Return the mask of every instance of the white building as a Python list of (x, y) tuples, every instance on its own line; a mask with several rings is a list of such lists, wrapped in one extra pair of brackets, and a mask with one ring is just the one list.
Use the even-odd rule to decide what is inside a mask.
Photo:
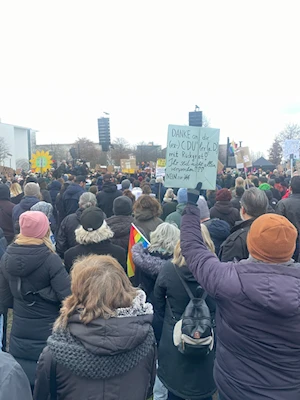
[[(1, 160), (1, 165), (15, 169), (22, 168), (25, 170), (29, 170), (29, 161), (33, 152), (35, 151), (36, 141), (36, 132), (38, 131), (28, 128), (4, 123), (0, 121), (0, 138), (3, 138), (4, 142), (8, 149), (7, 153), (7, 157), (3, 160)], [(0, 155), (1, 153), (1, 141), (0, 143)]]

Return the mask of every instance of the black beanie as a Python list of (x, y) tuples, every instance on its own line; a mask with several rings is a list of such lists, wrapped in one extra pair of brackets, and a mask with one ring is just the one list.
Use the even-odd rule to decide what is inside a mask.
[(83, 212), (80, 220), (81, 224), (85, 231), (92, 232), (98, 229), (103, 225), (104, 219), (104, 214), (102, 210), (100, 208), (96, 207), (90, 207), (83, 211)]
[(133, 214), (132, 213), (132, 201), (126, 196), (120, 196), (115, 199), (113, 203), (113, 209), (114, 215), (125, 215), (125, 216)]
[(5, 184), (0, 184), (0, 200), (10, 200), (10, 192), (9, 187)]

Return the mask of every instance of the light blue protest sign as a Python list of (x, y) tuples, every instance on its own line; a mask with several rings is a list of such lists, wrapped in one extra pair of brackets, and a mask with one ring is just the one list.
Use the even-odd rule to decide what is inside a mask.
[(166, 167), (165, 184), (167, 187), (180, 188), (195, 188), (198, 182), (202, 182), (204, 189), (208, 189), (215, 190), (216, 186), (216, 179), (218, 160), (220, 129), (172, 125), (168, 126), (168, 135), (166, 161)]

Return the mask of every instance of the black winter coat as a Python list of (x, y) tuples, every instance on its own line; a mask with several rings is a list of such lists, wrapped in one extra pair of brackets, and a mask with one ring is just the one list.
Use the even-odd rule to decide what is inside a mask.
[(18, 195), (13, 197), (11, 197), (11, 202), (16, 205), (20, 203), (20, 202), (24, 196), (24, 193), (23, 192)]
[(20, 203), (13, 208), (12, 216), (12, 220), (15, 233), (16, 232), (18, 232), (19, 228), (18, 221), (19, 223), (19, 218), (21, 214), (27, 211), (30, 211), (31, 207), (40, 201), (37, 197), (33, 196), (24, 196)]
[(3, 232), (8, 244), (10, 244), (14, 238), (14, 231), (12, 219), (12, 215), (13, 209), (15, 205), (8, 200), (0, 200), (0, 227), (2, 228)]
[(113, 202), (117, 197), (122, 196), (122, 192), (119, 190), (117, 190), (117, 186), (114, 183), (110, 182), (105, 182), (103, 185), (102, 191), (101, 191), (96, 195), (97, 199), (98, 207), (106, 214), (107, 218), (111, 217), (113, 214)]
[(280, 215), (281, 215), (285, 217), (295, 226), (298, 231), (299, 234), (300, 230), (300, 194), (291, 194), (289, 197), (278, 202), (275, 212)]
[(176, 206), (177, 208), (178, 202), (176, 201), (173, 201), (169, 202), (165, 202), (162, 204), (162, 208), (163, 212), (161, 216), (161, 218), (164, 222), (165, 221), (166, 217), (172, 213), (176, 211)]
[(121, 247), (126, 251), (126, 256), (128, 252), (129, 237), (130, 233), (131, 225), (134, 219), (131, 215), (129, 216), (119, 215), (117, 216), (113, 216), (107, 219), (106, 221), (108, 225), (114, 233), (114, 237), (111, 240), (112, 243)]
[(247, 246), (247, 236), (254, 219), (250, 219), (248, 220), (239, 222), (232, 228), (231, 233), (224, 243), (222, 245), (220, 249), (219, 255), (220, 261), (225, 262), (234, 261), (235, 258), (238, 261), (249, 258), (249, 252)]
[(66, 251), (64, 257), (64, 261), (67, 271), (69, 271), (73, 265), (74, 261), (80, 256), (85, 256), (93, 254), (100, 255), (110, 255), (116, 259), (127, 272), (126, 255), (125, 250), (119, 246), (112, 244), (110, 240), (105, 240), (99, 243), (95, 243), (84, 245), (79, 244), (72, 248)]
[[(199, 400), (212, 396), (216, 389), (213, 377), (213, 370), (215, 353), (212, 351), (205, 357), (191, 357), (181, 354), (173, 343), (173, 330), (176, 322), (180, 320), (183, 313), (190, 300), (190, 299), (171, 262), (167, 262), (162, 268), (156, 281), (154, 292), (156, 311), (163, 320), (163, 329), (158, 351), (158, 377), (170, 392), (183, 399)], [(199, 285), (187, 267), (184, 266), (180, 268), (176, 267), (182, 278), (183, 278), (194, 295)], [(215, 311), (215, 303), (212, 298), (207, 297), (206, 301), (213, 319)], [(169, 304), (165, 303), (167, 298)], [(172, 318), (172, 313), (175, 318)]]
[(77, 245), (75, 235), (75, 231), (80, 225), (80, 221), (81, 215), (83, 211), (82, 209), (78, 209), (75, 214), (71, 214), (64, 218), (59, 228), (58, 233), (56, 239), (56, 250), (60, 257), (64, 258), (64, 253), (69, 249)]
[(215, 219), (210, 219), (202, 223), (207, 227), (207, 228), (210, 234), (212, 240), (215, 246), (215, 253), (219, 255), (220, 248), (222, 244), (227, 238), (230, 234), (230, 227), (228, 223), (227, 222), (220, 219), (214, 218)]
[(44, 201), (50, 204), (52, 204), (52, 202), (50, 194), (48, 190), (46, 189), (42, 189), (41, 192), (42, 197), (42, 201)]
[[(156, 358), (155, 343), (147, 354), (141, 359), (137, 365), (122, 374), (118, 373), (106, 379), (97, 379), (89, 378), (88, 374), (94, 372), (82, 363), (76, 364), (77, 375), (64, 365), (56, 363), (56, 374), (57, 398), (64, 400), (146, 400), (151, 395), (156, 372), (155, 362)], [(86, 352), (100, 357), (105, 356), (114, 356), (133, 351), (145, 341), (151, 327), (152, 315), (147, 315), (128, 317), (103, 319), (99, 318), (85, 326), (76, 319), (74, 315), (68, 325), (68, 330)], [(50, 348), (46, 347), (39, 361), (36, 384), (34, 394), (34, 400), (48, 400), (50, 395), (50, 389), (49, 385), (51, 365), (53, 358)], [(66, 360), (72, 362), (71, 352), (66, 356)], [(85, 368), (85, 377), (82, 373)]]
[(241, 196), (235, 196), (230, 202), (234, 208), (236, 208), (239, 212), (241, 208), (241, 203), (240, 205), (241, 200)]
[(234, 208), (230, 202), (231, 201), (218, 201), (210, 210), (210, 214), (211, 218), (218, 218), (225, 221), (229, 224), (231, 228), (233, 228), (236, 222), (240, 221), (241, 219), (239, 211), (235, 208)]
[[(40, 355), (52, 330), (52, 325), (58, 316), (61, 302), (64, 298), (70, 294), (70, 279), (59, 257), (53, 253), (44, 245), (26, 245), (11, 244), (1, 260), (0, 273), (0, 313), (4, 312), (8, 307), (14, 309), (14, 315), (10, 341), (10, 352), (22, 366), (32, 386), (34, 384), (36, 365)], [(40, 290), (40, 295), (31, 294)]]
[(71, 214), (75, 213), (78, 208), (79, 199), (82, 194), (85, 193), (85, 189), (78, 184), (74, 183), (70, 184), (66, 190), (63, 195), (63, 203), (64, 217)]

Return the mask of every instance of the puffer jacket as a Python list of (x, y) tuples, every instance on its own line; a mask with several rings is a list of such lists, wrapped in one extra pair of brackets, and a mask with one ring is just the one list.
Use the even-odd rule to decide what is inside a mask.
[[(58, 255), (54, 254), (44, 245), (26, 245), (11, 244), (1, 259), (0, 274), (0, 315), (8, 308), (13, 308), (14, 314), (10, 343), (10, 352), (22, 366), (33, 387), (36, 367), (39, 356), (46, 344), (46, 340), (51, 333), (53, 323), (58, 317), (61, 301), (70, 294), (70, 279)], [(38, 292), (41, 294), (32, 294)]]
[(56, 205), (56, 198), (61, 189), (61, 183), (59, 181), (55, 180), (49, 185), (49, 191), (53, 207), (57, 206)]
[(56, 239), (56, 250), (59, 256), (63, 258), (66, 251), (71, 248), (77, 245), (75, 234), (75, 230), (81, 225), (80, 220), (83, 210), (79, 208), (75, 213), (71, 214), (64, 218), (59, 228), (58, 233)]
[(8, 200), (2, 200), (1, 198), (0, 203), (0, 226), (2, 229), (4, 233), (6, 239), (9, 244), (11, 243), (14, 238), (14, 231), (12, 219), (12, 215), (15, 205)]
[(163, 221), (159, 218), (153, 215), (151, 210), (147, 209), (148, 210), (136, 210), (134, 215), (134, 219), (133, 223), (144, 233), (147, 239), (150, 240), (150, 233), (154, 231)]
[(170, 214), (166, 217), (165, 222), (171, 223), (172, 224), (176, 224), (179, 229), (180, 229), (181, 223), (181, 219), (183, 211), (186, 205), (187, 204), (181, 203), (179, 203), (176, 208), (176, 211)]
[(188, 205), (183, 216), (181, 231), (181, 249), (189, 268), (201, 286), (216, 300), (217, 308), (216, 320), (218, 344), (214, 372), (215, 380), (222, 399), (229, 400), (241, 399), (246, 400), (266, 399), (271, 400), (298, 400), (300, 396), (300, 313), (299, 309), (300, 287), (300, 265), (290, 262), (279, 265), (262, 263), (250, 258), (237, 263), (222, 263), (205, 247), (199, 227), (200, 216), (198, 208), (192, 205)]
[[(48, 339), (48, 344), (39, 361), (34, 396), (34, 400), (48, 400), (50, 395), (49, 378), (54, 360), (53, 353), (56, 357), (55, 379), (57, 390), (57, 398), (67, 400), (147, 400), (151, 395), (156, 371), (155, 364), (155, 346), (151, 324), (153, 315), (125, 316), (106, 319), (98, 318), (86, 325), (81, 324), (78, 313), (70, 318), (68, 325), (68, 341), (63, 340), (65, 336), (55, 337), (55, 333)], [(100, 376), (105, 373), (105, 378)], [(71, 348), (70, 343), (74, 343)]]
[(215, 246), (215, 253), (218, 255), (222, 244), (227, 238), (230, 234), (230, 228), (229, 224), (225, 221), (215, 218), (208, 220), (204, 222), (202, 222), (207, 228), (210, 234), (212, 240)]
[(233, 228), (236, 222), (240, 221), (241, 219), (239, 211), (235, 208), (233, 206), (230, 202), (231, 201), (217, 201), (215, 205), (210, 209), (210, 214), (211, 218), (218, 218), (227, 222), (230, 226), (230, 228)]
[(107, 219), (106, 221), (108, 225), (114, 233), (114, 235), (112, 239), (111, 240), (112, 243), (121, 247), (125, 249), (127, 256), (128, 250), (129, 237), (130, 233), (131, 225), (134, 219), (132, 216), (119, 215), (117, 216), (113, 216)]

